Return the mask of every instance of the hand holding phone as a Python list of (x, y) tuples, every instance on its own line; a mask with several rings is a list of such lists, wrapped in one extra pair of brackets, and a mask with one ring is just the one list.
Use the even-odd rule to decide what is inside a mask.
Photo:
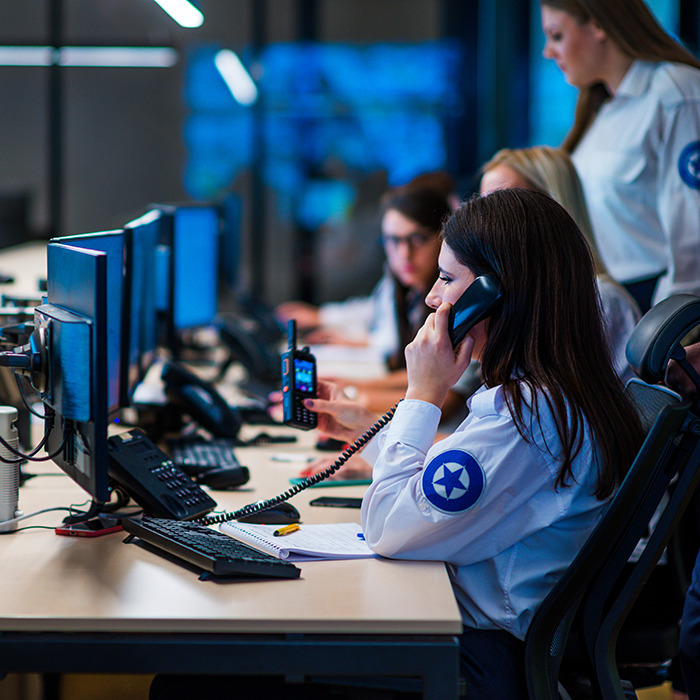
[[(468, 366), (473, 350), (473, 343), (463, 343), (464, 338), (473, 326), (492, 314), (501, 296), (499, 286), (490, 277), (480, 276), (473, 281), (453, 304), (441, 304), (433, 317), (429, 319), (406, 349), (408, 380), (407, 399), (416, 399), (442, 406), (448, 391), (461, 377)], [(473, 342), (484, 341), (484, 333), (480, 332)], [(445, 330), (449, 335), (450, 344), (446, 343)]]

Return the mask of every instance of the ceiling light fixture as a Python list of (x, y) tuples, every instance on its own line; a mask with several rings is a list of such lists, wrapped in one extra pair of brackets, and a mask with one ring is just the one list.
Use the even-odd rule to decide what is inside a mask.
[(187, 28), (195, 28), (201, 26), (204, 20), (204, 16), (201, 11), (194, 6), (189, 0), (155, 0), (156, 3), (180, 25)]
[(178, 55), (176, 49), (165, 47), (91, 47), (87, 46), (77, 47), (63, 47), (59, 49), (47, 46), (0, 46), (0, 66), (47, 66), (58, 65), (68, 67), (170, 67), (177, 63)]
[(226, 49), (219, 50), (215, 57), (215, 65), (228, 88), (236, 101), (243, 106), (251, 106), (258, 100), (258, 90), (251, 76), (242, 63), (237, 55), (233, 51)]

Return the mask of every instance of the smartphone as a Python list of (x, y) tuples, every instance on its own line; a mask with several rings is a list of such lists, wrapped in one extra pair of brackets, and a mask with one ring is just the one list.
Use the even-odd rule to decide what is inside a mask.
[(449, 330), (453, 348), (459, 344), (474, 325), (491, 314), (494, 308), (501, 297), (501, 291), (497, 283), (490, 277), (483, 275), (476, 278), (453, 305), (450, 315)]
[(60, 535), (87, 537), (97, 537), (122, 530), (121, 521), (115, 518), (103, 517), (96, 517), (85, 521), (70, 524), (55, 528), (55, 534)]
[(310, 501), (309, 505), (316, 506), (350, 508), (360, 508), (362, 503), (362, 497), (337, 497), (325, 496), (323, 497), (319, 497)]
[(288, 349), (282, 356), (282, 370), (283, 424), (305, 430), (310, 430), (317, 427), (317, 415), (303, 406), (303, 401), (308, 398), (316, 398), (317, 392), (316, 359), (307, 347), (300, 349), (296, 347), (296, 329), (295, 320), (291, 319), (288, 326)]

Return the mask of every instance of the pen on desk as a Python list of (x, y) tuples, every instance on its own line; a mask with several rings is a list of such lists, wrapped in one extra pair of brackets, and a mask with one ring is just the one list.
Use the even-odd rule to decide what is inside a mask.
[(311, 462), (314, 458), (307, 455), (298, 454), (292, 453), (275, 453), (270, 455), (270, 460), (278, 462), (288, 462), (292, 463), (297, 462)]
[(297, 523), (292, 523), (276, 530), (273, 533), (274, 537), (286, 535), (290, 533), (295, 531), (300, 530), (300, 525)]

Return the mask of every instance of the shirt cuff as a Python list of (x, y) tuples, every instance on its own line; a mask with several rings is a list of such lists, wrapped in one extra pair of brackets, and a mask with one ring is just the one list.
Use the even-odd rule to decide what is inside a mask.
[(441, 410), (433, 404), (419, 400), (405, 399), (400, 403), (390, 424), (383, 429), (377, 436), (370, 441), (363, 451), (363, 458), (370, 463), (374, 464), (381, 451), (388, 442), (398, 442), (414, 448), (424, 453), (428, 451), (433, 444), (441, 416)]

